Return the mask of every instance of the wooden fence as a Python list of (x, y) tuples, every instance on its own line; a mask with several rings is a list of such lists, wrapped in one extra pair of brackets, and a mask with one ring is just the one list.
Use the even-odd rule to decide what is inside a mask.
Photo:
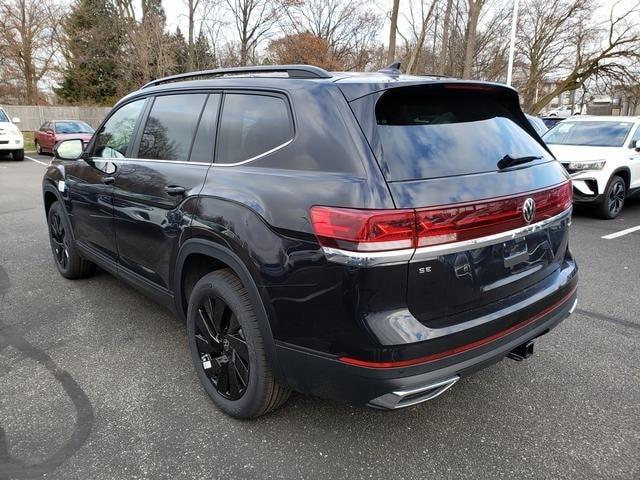
[(3, 107), (10, 118), (16, 117), (20, 118), (21, 122), (19, 126), (22, 131), (33, 131), (39, 129), (44, 122), (52, 120), (81, 120), (96, 128), (104, 118), (110, 110), (110, 108), (100, 107), (50, 106), (22, 106), (8, 105)]

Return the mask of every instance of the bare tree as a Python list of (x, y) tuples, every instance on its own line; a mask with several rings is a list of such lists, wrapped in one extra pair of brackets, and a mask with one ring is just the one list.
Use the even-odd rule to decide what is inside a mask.
[(0, 0), (0, 50), (4, 59), (5, 67), (1, 75), (7, 79), (11, 78), (23, 85), (24, 93), (22, 101), (31, 105), (38, 104), (39, 98), (38, 82), (51, 72), (58, 49), (55, 33), (60, 24), (59, 6), (53, 4), (52, 0)]
[(225, 0), (227, 8), (232, 17), (240, 45), (240, 65), (247, 65), (257, 46), (272, 33), (272, 30), (278, 20), (277, 5), (274, 1), (268, 0)]
[(326, 42), (334, 58), (344, 65), (346, 69), (364, 69), (369, 62), (371, 53), (375, 47), (378, 33), (382, 25), (382, 20), (378, 13), (372, 10), (367, 0), (283, 0), (283, 20), (281, 26), (283, 30), (298, 33), (309, 32)]
[[(580, 89), (589, 79), (615, 79), (617, 83), (637, 83), (637, 72), (634, 68), (640, 59), (640, 2), (636, 0), (623, 10), (620, 2), (607, 7), (605, 21), (598, 21), (594, 18), (604, 12), (590, 0), (530, 0), (522, 18), (523, 24), (518, 44), (523, 47), (520, 53), (524, 82), (520, 89), (526, 110), (536, 113), (561, 93)], [(551, 78), (557, 79), (553, 88), (538, 99), (538, 85)]]
[(453, 0), (447, 0), (443, 22), (442, 39), (440, 52), (438, 66), (438, 74), (443, 75), (445, 74), (445, 70), (447, 54), (449, 50), (449, 39), (451, 24), (451, 16), (453, 4)]
[(191, 72), (194, 68), (195, 46), (195, 32), (196, 16), (201, 0), (186, 0), (188, 25), (188, 35), (187, 40), (188, 44), (187, 57), (187, 70)]
[(468, 8), (467, 24), (465, 34), (465, 45), (464, 66), (462, 74), (462, 77), (466, 79), (471, 78), (474, 57), (476, 52), (476, 34), (481, 12), (483, 8), (486, 4), (487, 0), (467, 0)]
[(408, 74), (416, 73), (418, 58), (421, 56), (425, 41), (427, 32), (430, 22), (437, 0), (431, 0), (428, 10), (425, 13), (425, 0), (420, 0), (419, 16), (417, 19), (412, 6), (410, 6), (410, 12), (407, 19), (411, 26), (412, 32), (415, 39), (411, 42), (406, 41), (406, 50), (410, 52), (406, 70)]
[(500, 3), (493, 1), (491, 9), (487, 9), (483, 14), (480, 22), (483, 27), (476, 32), (476, 44), (472, 77), (493, 81), (505, 81), (508, 59), (509, 40), (512, 14), (512, 2), (504, 2)]
[(396, 49), (397, 28), (398, 18), (398, 13), (400, 4), (400, 0), (393, 0), (393, 5), (390, 20), (389, 46), (388, 50), (387, 59), (387, 63), (390, 64), (395, 61)]

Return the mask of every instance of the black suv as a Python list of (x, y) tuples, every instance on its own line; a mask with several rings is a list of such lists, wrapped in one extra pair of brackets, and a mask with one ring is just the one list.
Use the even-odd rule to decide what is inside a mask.
[(577, 268), (568, 245), (572, 192), (569, 178), (522, 113), (516, 91), (504, 85), (439, 78), (402, 76), (394, 67), (375, 73), (330, 73), (313, 66), (292, 65), (205, 71), (156, 80), (118, 102), (84, 150), (80, 139), (61, 142), (42, 183), (54, 260), (65, 278), (88, 277), (98, 265), (153, 297), (187, 323), (189, 345), (198, 377), (217, 406), (234, 417), (255, 417), (281, 406), (292, 390), (384, 409), (402, 408), (436, 397), (468, 373), (508, 357), (522, 359), (532, 354), (533, 340), (547, 332), (572, 312), (576, 304)]

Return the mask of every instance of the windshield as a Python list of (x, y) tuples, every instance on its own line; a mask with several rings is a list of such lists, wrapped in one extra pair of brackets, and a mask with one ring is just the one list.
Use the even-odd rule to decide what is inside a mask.
[(420, 87), (405, 87), (388, 91), (378, 101), (375, 111), (378, 131), (382, 146), (381, 166), (387, 179), (393, 181), (420, 179), (472, 174), (496, 171), (498, 162), (507, 155), (514, 158), (527, 157), (541, 157), (537, 162), (550, 160), (551, 156), (522, 126), (509, 108), (509, 102), (499, 95), (480, 91), (449, 90)]
[(626, 122), (598, 121), (565, 121), (560, 123), (546, 133), (543, 138), (547, 144), (586, 146), (617, 147), (623, 146), (625, 140), (632, 126), (632, 123)]
[(55, 127), (56, 133), (62, 134), (83, 133), (93, 133), (94, 129), (87, 124), (83, 122), (79, 121), (66, 121), (64, 122), (56, 122)]
[(9, 122), (9, 120), (4, 111), (0, 109), (0, 122)]

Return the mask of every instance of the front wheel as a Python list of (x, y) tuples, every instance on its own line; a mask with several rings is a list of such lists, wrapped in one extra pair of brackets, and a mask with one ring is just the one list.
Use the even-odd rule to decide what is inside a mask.
[(289, 390), (276, 382), (265, 353), (264, 343), (249, 295), (237, 276), (229, 268), (208, 274), (198, 281), (192, 292), (189, 302), (187, 320), (188, 340), (195, 369), (202, 385), (215, 404), (228, 415), (238, 418), (254, 418), (274, 410), (286, 401), (289, 396)]
[(621, 211), (624, 205), (626, 197), (626, 185), (625, 180), (618, 176), (614, 176), (610, 181), (604, 194), (603, 199), (598, 209), (599, 216), (605, 219), (612, 219), (617, 217)]
[(14, 161), (23, 161), (24, 159), (24, 149), (20, 149), (22, 150), (14, 150), (12, 153), (12, 157)]
[(77, 251), (71, 232), (71, 226), (65, 214), (63, 207), (59, 201), (55, 201), (51, 206), (47, 215), (51, 248), (56, 266), (63, 277), (70, 279), (77, 279), (87, 277), (91, 275), (95, 272), (95, 264), (81, 257)]

